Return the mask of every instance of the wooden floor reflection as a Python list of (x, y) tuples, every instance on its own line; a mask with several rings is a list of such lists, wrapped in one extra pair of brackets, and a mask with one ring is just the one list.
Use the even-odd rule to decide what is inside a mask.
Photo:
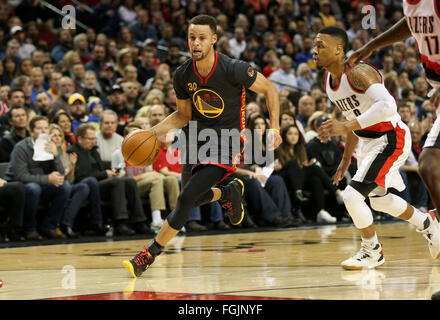
[(0, 278), (4, 283), (0, 291), (0, 299), (176, 299), (356, 299), (430, 299), (432, 293), (440, 289), (440, 260), (433, 260), (430, 256), (426, 241), (410, 224), (400, 222), (376, 226), (384, 250), (386, 261), (385, 265), (375, 270), (345, 271), (338, 265), (359, 248), (359, 235), (352, 226), (338, 227), (332, 226), (303, 229), (290, 229), (281, 231), (215, 235), (207, 236), (176, 237), (153, 265), (142, 277), (134, 280), (122, 266), (122, 259), (133, 257), (150, 239), (131, 241), (111, 241), (95, 243), (55, 245), (0, 249)]

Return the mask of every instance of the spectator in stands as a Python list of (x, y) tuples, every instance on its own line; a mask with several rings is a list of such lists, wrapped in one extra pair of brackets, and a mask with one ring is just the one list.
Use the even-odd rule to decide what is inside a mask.
[(50, 109), (50, 114), (52, 118), (55, 114), (61, 110), (67, 112), (68, 112), (69, 108), (68, 100), (70, 97), (74, 92), (74, 83), (73, 81), (70, 77), (64, 76), (60, 79), (59, 86), (59, 97), (53, 101), (51, 106)]
[(268, 78), (273, 72), (279, 70), (280, 68), (280, 60), (275, 50), (269, 50), (263, 55), (263, 60), (266, 64), (263, 69), (263, 75)]
[(99, 97), (91, 96), (90, 98), (89, 96), (87, 107), (88, 105), (88, 111), (90, 115), (94, 115), (98, 117), (100, 117), (104, 110), (104, 103)]
[(60, 81), (62, 77), (62, 74), (59, 72), (52, 72), (49, 76), (48, 86), (47, 91), (50, 95), (51, 97), (51, 102), (56, 100), (59, 97), (60, 93)]
[(297, 80), (294, 74), (292, 68), (292, 58), (288, 56), (284, 55), (280, 59), (280, 69), (279, 69), (271, 74), (268, 79), (274, 83), (277, 88), (279, 93), (283, 88), (293, 88), (293, 89), (297, 87)]
[(87, 35), (84, 33), (78, 33), (73, 39), (73, 47), (74, 49), (78, 54), (80, 58), (83, 65), (87, 63), (92, 60), (92, 56), (88, 49), (88, 45)]
[[(135, 168), (126, 163), (122, 155), (121, 149), (119, 148), (112, 153), (112, 167), (125, 172), (125, 176), (133, 177), (136, 180), (140, 195), (142, 198), (148, 195), (149, 199), (152, 218), (150, 226), (151, 230), (159, 230), (164, 222), (161, 215), (161, 211), (165, 211), (167, 209), (166, 204), (168, 199), (168, 205), (170, 210), (174, 210), (176, 206), (179, 193), (179, 187), (178, 178), (174, 176), (166, 176), (154, 170), (151, 165), (144, 168)], [(131, 122), (125, 129), (126, 135), (134, 131), (142, 128), (141, 124), (136, 122)]]
[(109, 109), (113, 110), (117, 114), (118, 118), (118, 126), (117, 130), (118, 134), (123, 135), (123, 131), (126, 124), (132, 120), (136, 114), (136, 110), (128, 108), (126, 104), (126, 96), (121, 86), (115, 83), (112, 87), (110, 94), (108, 98), (109, 102)]
[(103, 162), (111, 163), (112, 159), (112, 155), (116, 150), (120, 150), (122, 145), (123, 137), (117, 133), (116, 133), (118, 117), (114, 111), (110, 110), (105, 110), (101, 115), (99, 122), (100, 122), (100, 130), (96, 134), (98, 151)]
[(83, 92), (84, 86), (84, 78), (85, 70), (84, 66), (81, 62), (77, 62), (72, 65), (72, 71), (71, 76), (74, 82), (74, 87), (75, 92)]
[(142, 43), (146, 39), (151, 38), (156, 41), (158, 40), (157, 33), (156, 29), (149, 23), (149, 19), (148, 10), (142, 9), (137, 12), (137, 21), (129, 27), (135, 41)]
[(63, 131), (64, 137), (65, 142), (67, 147), (75, 143), (76, 139), (74, 134), (72, 130), (72, 120), (70, 116), (67, 112), (63, 111), (61, 111), (57, 113), (53, 119), (53, 123), (57, 124)]
[(124, 48), (120, 50), (119, 49), (116, 59), (115, 69), (116, 78), (123, 78), (124, 76), (124, 70), (126, 66), (134, 64), (133, 63), (133, 61), (132, 52), (130, 48)]
[(66, 205), (66, 208), (59, 225), (61, 232), (70, 238), (75, 238), (79, 236), (73, 229), (77, 215), (87, 199), (90, 201), (90, 222), (88, 228), (98, 234), (102, 234), (103, 229), (102, 222), (101, 202), (99, 188), (99, 183), (95, 177), (88, 177), (74, 184), (75, 174), (75, 169), (77, 161), (77, 155), (74, 153), (66, 153), (66, 144), (64, 140), (64, 135), (62, 130), (57, 124), (51, 124), (49, 128), (49, 133), (51, 134), (51, 138), (57, 147), (60, 153), (60, 157), (64, 167), (65, 172), (64, 179), (69, 183), (71, 190), (69, 199)]
[(303, 190), (310, 190), (313, 200), (317, 223), (334, 223), (338, 220), (330, 214), (325, 208), (325, 201), (324, 190), (328, 190), (331, 197), (338, 198), (340, 203), (343, 203), (341, 194), (341, 190), (337, 189), (326, 174), (316, 163), (316, 158), (309, 158), (307, 154), (305, 141), (301, 133), (295, 125), (291, 125), (282, 129), (282, 134), (283, 142), (276, 151), (276, 159), (278, 160), (274, 168), (287, 184), (289, 190), (292, 190), (296, 199), (301, 200)]
[[(64, 179), (64, 168), (61, 161), (60, 155), (56, 146), (49, 138), (49, 123), (46, 117), (42, 116), (36, 116), (30, 122), (30, 136), (16, 144), (11, 155), (11, 160), (5, 175), (5, 180), (10, 181), (19, 181), (25, 184), (26, 190), (26, 203), (25, 208), (24, 231), (28, 240), (36, 240), (41, 239), (40, 234), (49, 238), (62, 238), (66, 236), (55, 231), (64, 212), (65, 204), (69, 197), (70, 187)], [(37, 139), (41, 134), (47, 134), (48, 138), (45, 145), (45, 150), (53, 160), (37, 161), (33, 160), (34, 152), (34, 146)], [(40, 225), (37, 225), (37, 211), (39, 204), (46, 204), (51, 200), (51, 205), (45, 213)]]
[[(24, 184), (20, 182), (9, 182), (1, 178), (0, 179), (0, 209), (0, 223), (4, 224), (6, 220), (6, 226), (5, 235), (9, 241), (20, 241), (25, 240), (22, 234), (23, 223), (26, 191)], [(2, 237), (0, 236), (0, 242)]]
[(101, 71), (106, 61), (106, 53), (105, 46), (101, 45), (95, 45), (93, 49), (92, 56), (92, 60), (91, 60), (85, 64), (85, 69), (88, 70), (92, 71), (95, 73), (96, 77), (99, 77)]
[(128, 108), (136, 111), (140, 109), (142, 106), (139, 101), (139, 84), (136, 80), (136, 82), (130, 81), (126, 81), (121, 84), (125, 94), (126, 98), (126, 104)]
[(246, 39), (245, 30), (241, 27), (235, 27), (234, 32), (234, 37), (229, 40), (230, 48), (231, 48), (231, 52), (234, 58), (239, 59), (243, 51), (245, 50), (246, 46)]
[(135, 62), (136, 67), (137, 65), (138, 77), (138, 81), (142, 84), (140, 85), (144, 86), (149, 78), (154, 78), (156, 74), (156, 68), (154, 65), (155, 56), (154, 51), (146, 47), (144, 47), (142, 51), (142, 57), (136, 61)]
[[(266, 157), (266, 150), (265, 145), (266, 137), (267, 121), (265, 117), (260, 114), (254, 114), (248, 119), (247, 127), (250, 131), (252, 138), (247, 140), (252, 143), (252, 148), (246, 148), (253, 151), (250, 155), (245, 153), (244, 163), (237, 168), (236, 175), (244, 179), (246, 196), (245, 194), (246, 201), (253, 210), (251, 212), (256, 209), (252, 202), (263, 193), (267, 193), (272, 200), (262, 206), (255, 212), (259, 214), (260, 223), (268, 224), (279, 227), (293, 226), (294, 222), (291, 212), (292, 208), (287, 189), (285, 184), (281, 178), (275, 175), (266, 176), (262, 172), (263, 167), (268, 165)], [(275, 204), (276, 211), (267, 211), (268, 207), (272, 207)], [(255, 147), (257, 145), (261, 146), (261, 150)], [(264, 195), (263, 199), (269, 198)], [(264, 191), (260, 189), (264, 187)], [(250, 189), (248, 194), (248, 187)]]
[(298, 104), (298, 114), (296, 115), (296, 119), (300, 121), (303, 126), (304, 129), (308, 128), (307, 127), (307, 123), (308, 119), (316, 110), (315, 101), (312, 97), (308, 95), (304, 95), (299, 99)]
[[(76, 144), (69, 147), (67, 153), (75, 152), (78, 158), (75, 171), (75, 183), (89, 177), (94, 177), (99, 181), (100, 189), (101, 199), (111, 202), (112, 217), (115, 225), (115, 234), (120, 235), (133, 235), (137, 232), (142, 234), (148, 232), (148, 227), (145, 223), (146, 219), (136, 183), (134, 179), (127, 177), (118, 177), (117, 173), (110, 169), (106, 169), (100, 157), (96, 147), (96, 137), (95, 128), (86, 123), (78, 127), (75, 133), (76, 137)], [(128, 225), (129, 224), (133, 225), (134, 230)]]
[(41, 91), (46, 92), (46, 91), (43, 86), (44, 80), (43, 72), (41, 68), (42, 67), (33, 67), (31, 71), (30, 79), (32, 84), (32, 87), (31, 100), (34, 105), (36, 104), (36, 95)]
[(407, 101), (400, 101), (398, 104), (398, 112), (401, 117), (402, 121), (406, 124), (409, 125), (409, 124), (411, 120), (411, 108)]
[(51, 99), (48, 92), (46, 91), (42, 91), (36, 94), (36, 100), (37, 114), (49, 117), (49, 113), (52, 100)]
[(301, 90), (311, 91), (312, 85), (317, 82), (316, 81), (316, 73), (313, 73), (310, 67), (307, 63), (301, 63), (298, 67), (297, 73), (298, 77), (296, 78), (297, 82), (298, 88), (303, 89)]
[(51, 56), (54, 61), (57, 62), (61, 61), (65, 54), (70, 50), (72, 50), (73, 46), (73, 40), (72, 35), (70, 29), (63, 29), (61, 28), (58, 35), (58, 43), (51, 51)]
[(98, 87), (97, 77), (96, 76), (95, 72), (94, 72), (90, 70), (84, 73), (84, 89), (82, 92), (82, 94), (86, 100), (87, 101), (89, 101), (89, 97), (93, 97), (91, 96), (97, 97), (102, 99), (104, 95), (102, 93)]
[(306, 143), (310, 141), (314, 138), (318, 136), (318, 129), (316, 125), (317, 120), (327, 114), (323, 111), (316, 111), (309, 117), (308, 121), (307, 130), (305, 130), (304, 138)]
[(88, 110), (86, 106), (86, 101), (83, 95), (75, 93), (70, 96), (68, 100), (69, 108), (69, 113), (73, 119), (72, 122), (72, 131), (75, 132), (77, 127), (79, 127), (81, 124), (88, 123), (96, 128), (99, 128), (99, 118), (96, 116), (88, 114)]
[(32, 91), (32, 83), (29, 77), (27, 76), (20, 76), (16, 78), (15, 78), (13, 82), (14, 82), (13, 89), (17, 88), (22, 90), (24, 94), (24, 103), (25, 107), (29, 110), (31, 110), (36, 112), (36, 107), (34, 103), (33, 103), (31, 99)]
[(9, 162), (12, 151), (15, 145), (23, 139), (29, 136), (29, 133), (27, 129), (28, 125), (28, 116), (24, 107), (19, 105), (11, 107), (8, 112), (7, 116), (9, 120), (10, 130), (5, 133), (0, 141), (0, 162)]

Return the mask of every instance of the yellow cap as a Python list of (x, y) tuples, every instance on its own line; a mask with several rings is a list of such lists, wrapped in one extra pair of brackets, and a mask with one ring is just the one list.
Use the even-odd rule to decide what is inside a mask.
[(68, 100), (68, 104), (70, 105), (74, 103), (74, 102), (78, 100), (82, 101), (82, 103), (86, 103), (84, 96), (78, 93), (75, 93), (71, 95)]

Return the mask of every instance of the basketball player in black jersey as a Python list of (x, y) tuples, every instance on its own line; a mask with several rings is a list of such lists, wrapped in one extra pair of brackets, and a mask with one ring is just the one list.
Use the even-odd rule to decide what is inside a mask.
[[(188, 43), (192, 59), (188, 60), (177, 69), (174, 76), (174, 87), (177, 98), (177, 110), (150, 130), (158, 136), (163, 136), (172, 131), (184, 127), (192, 120), (197, 124), (197, 131), (204, 129), (212, 129), (219, 134), (222, 129), (238, 132), (244, 129), (245, 102), (245, 93), (248, 89), (265, 95), (270, 117), (270, 128), (268, 134), (269, 150), (273, 150), (280, 145), (282, 140), (279, 134), (279, 97), (275, 86), (260, 73), (243, 61), (235, 60), (215, 51), (214, 46), (217, 40), (217, 26), (215, 18), (207, 15), (198, 15), (190, 21), (188, 29)], [(242, 181), (236, 178), (224, 186), (217, 184), (234, 171), (240, 154), (232, 153), (230, 146), (224, 146), (220, 137), (218, 147), (201, 159), (197, 159), (196, 163), (189, 163), (191, 171), (184, 180), (184, 171), (188, 172), (186, 164), (182, 169), (182, 181), (183, 188), (174, 211), (170, 213), (154, 240), (133, 258), (123, 262), (124, 267), (135, 277), (139, 277), (154, 261), (168, 243), (184, 225), (192, 208), (207, 203), (215, 201), (228, 205), (230, 211), (228, 215), (232, 224), (238, 224), (242, 221), (244, 212), (241, 200), (244, 189)], [(203, 142), (197, 142), (197, 151), (203, 146)], [(241, 140), (240, 134), (231, 138)]]

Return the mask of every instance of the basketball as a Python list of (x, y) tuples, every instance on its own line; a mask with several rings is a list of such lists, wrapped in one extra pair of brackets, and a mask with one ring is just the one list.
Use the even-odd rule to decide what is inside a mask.
[(138, 167), (146, 167), (154, 163), (158, 156), (160, 147), (159, 142), (156, 136), (152, 133), (148, 131), (144, 130), (137, 130), (132, 132), (124, 138), (121, 149), (124, 158), (131, 166)]

